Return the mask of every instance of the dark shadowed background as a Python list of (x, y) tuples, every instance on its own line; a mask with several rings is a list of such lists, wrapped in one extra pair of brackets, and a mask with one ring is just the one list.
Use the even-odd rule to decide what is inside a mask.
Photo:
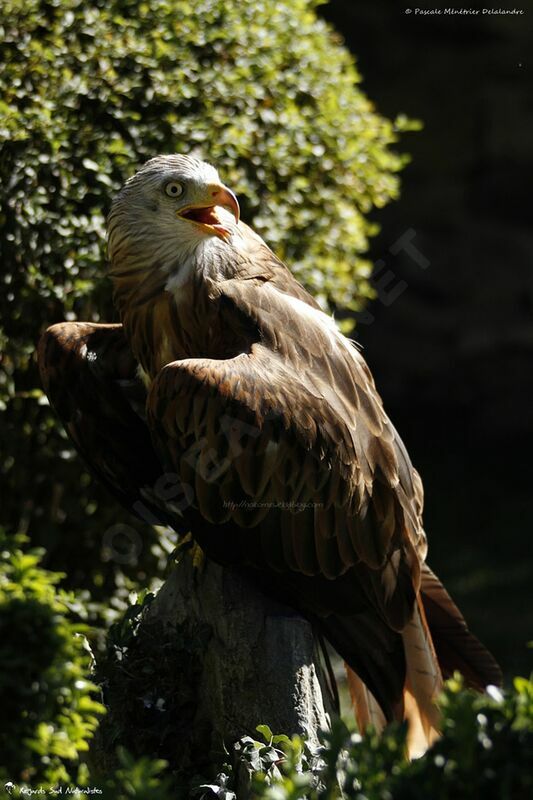
[(533, 419), (533, 201), (533, 135), (532, 36), (533, 10), (529, 3), (516, 4), (526, 12), (521, 16), (423, 16), (404, 13), (405, 5), (378, 0), (366, 5), (344, 0), (334, 0), (320, 12), (334, 24), (356, 56), (368, 94), (389, 117), (401, 111), (424, 121), (424, 131), (411, 135), (407, 146), (413, 161), (404, 173), (401, 200), (375, 215), (382, 229), (372, 246), (379, 297), (359, 321), (358, 336), (388, 410), (424, 480), (426, 495), (425, 521), (430, 543), (429, 561), (462, 607), (473, 630), (493, 649), (507, 673), (531, 670), (531, 656), (525, 644), (533, 637), (532, 471)]

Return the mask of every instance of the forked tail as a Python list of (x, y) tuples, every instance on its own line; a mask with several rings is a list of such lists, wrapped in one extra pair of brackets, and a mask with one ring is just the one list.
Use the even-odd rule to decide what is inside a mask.
[[(501, 671), (493, 657), (469, 630), (461, 613), (433, 572), (424, 564), (421, 579), (421, 585), (412, 619), (400, 634), (405, 658), (405, 674), (401, 699), (393, 705), (392, 719), (408, 720), (408, 753), (411, 758), (420, 757), (439, 736), (439, 712), (436, 702), (445, 678), (457, 670), (463, 674), (467, 686), (481, 691), (488, 685), (501, 683)], [(391, 717), (391, 713), (384, 713), (383, 706), (356, 672), (346, 663), (348, 684), (359, 729), (363, 731), (370, 725), (380, 731)]]

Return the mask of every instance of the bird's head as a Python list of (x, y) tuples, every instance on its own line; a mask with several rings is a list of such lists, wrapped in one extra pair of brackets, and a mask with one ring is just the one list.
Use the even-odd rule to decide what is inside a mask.
[(109, 255), (114, 269), (119, 261), (123, 268), (134, 269), (144, 261), (144, 267), (156, 264), (172, 268), (168, 261), (186, 257), (208, 239), (228, 240), (236, 229), (239, 219), (239, 206), (235, 194), (221, 183), (217, 170), (211, 165), (191, 157), (179, 155), (153, 157), (127, 182), (114, 201), (108, 219), (108, 239)]

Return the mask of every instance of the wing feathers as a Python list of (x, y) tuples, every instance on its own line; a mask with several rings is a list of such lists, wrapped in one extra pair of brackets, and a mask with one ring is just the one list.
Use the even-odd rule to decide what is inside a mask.
[[(332, 322), (318, 310), (281, 292), (264, 281), (231, 281), (220, 284), (222, 324), (232, 327), (236, 315), (250, 327), (259, 326), (261, 335), (248, 351), (224, 360), (186, 359), (167, 365), (153, 381), (148, 401), (148, 419), (157, 446), (164, 452), (171, 438), (183, 452), (199, 446), (198, 464), (202, 469), (214, 454), (221, 469), (207, 481), (186, 470), (186, 478), (198, 487), (194, 501), (200, 513), (214, 524), (231, 520), (248, 527), (263, 523), (272, 506), (282, 506), (286, 515), (294, 514), (296, 521), (287, 523), (281, 543), (273, 535), (271, 560), (279, 568), (302, 569), (306, 575), (317, 568), (331, 580), (341, 575), (359, 560), (377, 572), (372, 599), (397, 630), (408, 619), (414, 595), (411, 590), (404, 596), (411, 564), (412, 542), (423, 536), (419, 514), (415, 507), (412, 482), (401, 477), (409, 469), (406, 455), (385, 414), (366, 366), (355, 348), (337, 332)], [(224, 416), (230, 419), (228, 456), (221, 445), (220, 421)], [(312, 518), (294, 513), (306, 503), (316, 508)], [(401, 564), (396, 568), (389, 558), (396, 551)], [(242, 426), (250, 426), (251, 432), (242, 433)], [(262, 537), (264, 551), (269, 543)]]
[(93, 473), (118, 499), (127, 509), (144, 517), (148, 512), (154, 521), (172, 525), (179, 531), (182, 522), (164, 508), (160, 508), (154, 501), (154, 489), (161, 477), (163, 470), (154, 450), (144, 418), (145, 389), (137, 376), (137, 363), (133, 357), (121, 326), (74, 322), (54, 325), (43, 334), (39, 346), (38, 359), (42, 382), (51, 404), (57, 413), (80, 454), (84, 457)]

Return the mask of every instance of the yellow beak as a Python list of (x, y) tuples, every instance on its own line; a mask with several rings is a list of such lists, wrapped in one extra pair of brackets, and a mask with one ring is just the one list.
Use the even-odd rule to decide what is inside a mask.
[(235, 217), (235, 221), (238, 225), (240, 217), (240, 208), (235, 194), (226, 186), (219, 184), (209, 184), (203, 188), (202, 195), (196, 202), (177, 210), (177, 216), (193, 223), (200, 227), (207, 233), (214, 234), (225, 239), (231, 236), (231, 231), (218, 216), (217, 207), (228, 208)]

